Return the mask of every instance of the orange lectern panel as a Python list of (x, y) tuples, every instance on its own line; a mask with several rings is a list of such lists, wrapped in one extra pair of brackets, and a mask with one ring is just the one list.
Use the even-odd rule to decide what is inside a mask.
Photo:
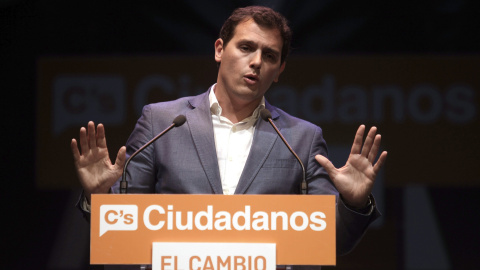
[(276, 243), (277, 265), (336, 265), (335, 218), (335, 196), (331, 195), (186, 195), (136, 194), (119, 195), (105, 194), (92, 196), (91, 239), (91, 264), (152, 264), (152, 242), (200, 242), (233, 243)]

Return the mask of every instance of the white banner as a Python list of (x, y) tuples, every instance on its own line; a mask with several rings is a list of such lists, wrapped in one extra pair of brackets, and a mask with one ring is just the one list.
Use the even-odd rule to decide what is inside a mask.
[(268, 243), (212, 243), (156, 242), (153, 243), (152, 262), (152, 270), (186, 270), (190, 269), (195, 270), (208, 269), (223, 270), (221, 269), (236, 270), (276, 270), (276, 244)]

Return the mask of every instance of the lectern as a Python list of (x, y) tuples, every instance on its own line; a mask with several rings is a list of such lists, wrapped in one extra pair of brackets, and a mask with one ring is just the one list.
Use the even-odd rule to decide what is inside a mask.
[(152, 194), (93, 194), (92, 200), (90, 264), (107, 265), (151, 265), (153, 270), (208, 269), (275, 269), (276, 265), (336, 265), (335, 218), (335, 195), (174, 195)]

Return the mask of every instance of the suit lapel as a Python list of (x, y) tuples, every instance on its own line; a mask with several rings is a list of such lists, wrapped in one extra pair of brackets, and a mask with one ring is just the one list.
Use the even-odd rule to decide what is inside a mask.
[(194, 97), (190, 102), (192, 109), (186, 113), (187, 124), (188, 124), (199, 158), (209, 182), (212, 189), (215, 194), (222, 194), (223, 192), (219, 171), (214, 138), (213, 127), (209, 105), (208, 96), (209, 90), (205, 94)]
[[(235, 194), (244, 194), (253, 181), (269, 155), (278, 136), (274, 129), (273, 129), (269, 123), (260, 118), (257, 121), (252, 145), (248, 157), (238, 184), (236, 189)], [(274, 122), (279, 116), (275, 108), (266, 102), (266, 108), (271, 112)], [(256, 181), (262, 181), (262, 179), (256, 179)], [(276, 124), (278, 129), (282, 128)]]

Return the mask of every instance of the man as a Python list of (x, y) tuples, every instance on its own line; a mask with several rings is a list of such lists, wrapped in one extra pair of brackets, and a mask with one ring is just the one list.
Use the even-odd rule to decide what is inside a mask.
[(326, 144), (319, 127), (291, 116), (266, 102), (263, 96), (273, 82), (277, 82), (285, 67), (291, 39), (291, 32), (284, 17), (269, 8), (261, 7), (238, 8), (225, 23), (215, 44), (215, 60), (219, 65), (217, 81), (206, 93), (193, 97), (185, 97), (174, 101), (147, 105), (128, 141), (127, 146), (120, 149), (113, 165), (109, 159), (103, 124), (99, 124), (96, 130), (93, 122), (89, 122), (87, 128), (80, 128), (80, 153), (76, 140), (72, 139), (71, 146), (78, 175), (84, 190), (84, 200), (80, 203), (81, 209), (88, 210), (91, 193), (119, 192), (119, 183), (126, 157), (126, 151), (130, 155), (168, 126), (177, 115), (186, 115), (186, 124), (172, 130), (133, 159), (128, 170), (131, 177), (129, 184), (129, 193), (200, 193), (223, 194), (299, 194), (302, 177), (302, 169), (270, 125), (259, 117), (259, 111), (265, 107), (271, 112), (273, 120), (305, 165), (309, 194), (337, 194), (337, 253), (343, 254), (351, 250), (362, 236), (369, 224), (379, 216), (371, 192), (375, 178), (386, 158), (386, 152), (382, 153), (375, 164), (381, 140), (374, 127), (370, 129), (362, 146), (365, 128), (362, 124), (357, 131), (349, 158), (344, 167), (337, 170), (327, 158)]

